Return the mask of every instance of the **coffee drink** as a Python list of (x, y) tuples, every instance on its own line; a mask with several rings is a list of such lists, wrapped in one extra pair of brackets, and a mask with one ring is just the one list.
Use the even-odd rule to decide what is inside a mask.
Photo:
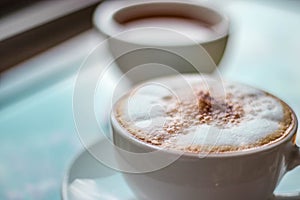
[(139, 85), (118, 101), (115, 107), (114, 114), (117, 120), (128, 133), (145, 144), (160, 148), (191, 153), (201, 153), (205, 152), (224, 153), (239, 151), (246, 151), (275, 143), (284, 138), (288, 134), (288, 130), (294, 122), (290, 108), (283, 102), (277, 98), (265, 92), (242, 84), (218, 80), (211, 76), (189, 75), (180, 75), (152, 80)]
[(123, 173), (125, 179), (134, 192), (138, 199), (156, 199), (173, 200), (190, 199), (221, 200), (225, 199), (238, 200), (269, 199), (282, 177), (286, 172), (299, 164), (300, 153), (299, 149), (295, 144), (297, 121), (295, 114), (284, 102), (268, 93), (239, 83), (222, 81), (219, 77), (193, 75), (177, 76), (154, 79), (138, 85), (116, 102), (111, 118), (113, 141), (116, 146), (116, 160), (120, 166), (130, 173)]
[[(211, 40), (218, 37), (222, 36), (222, 33), (220, 33), (216, 30), (214, 30), (214, 25), (212, 24), (202, 22), (198, 20), (185, 17), (175, 17), (154, 16), (156, 17), (138, 18), (122, 23), (122, 27), (126, 30), (137, 28), (141, 28), (154, 27), (158, 29), (145, 29), (145, 31), (133, 36), (136, 39), (144, 40), (146, 40), (153, 44), (163, 44), (170, 40), (172, 36), (169, 32), (160, 31), (159, 32), (159, 28), (173, 30), (190, 38), (196, 41), (204, 41)], [(175, 35), (175, 41), (181, 38)], [(153, 35), (157, 35), (157, 37), (153, 37)]]

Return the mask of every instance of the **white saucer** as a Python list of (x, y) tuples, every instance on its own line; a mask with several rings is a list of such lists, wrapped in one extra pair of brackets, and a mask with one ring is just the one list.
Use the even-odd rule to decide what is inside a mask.
[[(81, 199), (90, 200), (137, 200), (133, 193), (128, 186), (123, 178), (121, 173), (109, 168), (102, 164), (89, 154), (90, 153), (86, 150), (78, 155), (68, 169), (63, 180), (61, 193), (62, 195), (62, 200), (83, 200)], [(300, 181), (300, 167), (287, 175), (283, 180), (277, 189), (275, 193), (283, 193), (288, 194), (295, 193), (296, 190), (298, 193), (300, 189), (299, 185)], [(95, 149), (100, 146), (101, 140), (94, 144), (90, 146), (89, 149)], [(287, 199), (292, 200), (289, 198), (280, 198), (280, 200), (284, 200)], [(299, 200), (297, 197), (295, 200)]]
[[(62, 190), (61, 192), (63, 200), (83, 200), (81, 199), (90, 200), (136, 200), (136, 199), (130, 189), (125, 182), (120, 172), (114, 170), (107, 167), (97, 160), (86, 150), (78, 155), (73, 162), (64, 177), (62, 185)], [(100, 141), (90, 146), (89, 149), (93, 149), (96, 148)]]

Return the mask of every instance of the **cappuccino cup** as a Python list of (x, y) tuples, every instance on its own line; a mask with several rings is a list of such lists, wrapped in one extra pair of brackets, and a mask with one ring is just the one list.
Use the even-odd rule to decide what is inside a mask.
[(276, 196), (272, 193), (285, 174), (300, 164), (300, 151), (295, 142), (297, 127), (297, 119), (292, 109), (280, 99), (266, 92), (243, 84), (217, 80), (213, 76), (187, 75), (180, 75), (153, 79), (138, 85), (117, 101), (111, 114), (111, 124), (113, 132), (113, 141), (118, 150), (115, 156), (121, 168), (125, 179), (138, 199), (152, 199), (175, 200), (189, 199), (220, 200), (228, 199), (233, 200), (243, 200), (292, 199), (299, 199), (299, 196), (290, 197)]

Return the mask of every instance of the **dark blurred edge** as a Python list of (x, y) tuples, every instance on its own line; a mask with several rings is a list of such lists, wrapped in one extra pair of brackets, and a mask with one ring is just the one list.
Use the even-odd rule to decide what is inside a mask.
[(44, 0), (0, 0), (0, 17), (2, 17), (6, 15), (11, 13), (12, 12), (22, 8), (33, 4), (36, 3), (43, 1)]
[(11, 68), (15, 65), (62, 42), (88, 29), (92, 28), (92, 17), (94, 10), (99, 3), (95, 3), (78, 11), (77, 11), (39, 26), (4, 40), (0, 42), (0, 73), (1, 73)]

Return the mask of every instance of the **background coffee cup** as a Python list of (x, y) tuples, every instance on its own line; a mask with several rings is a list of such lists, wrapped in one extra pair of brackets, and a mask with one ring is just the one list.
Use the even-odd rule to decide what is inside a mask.
[[(227, 43), (229, 31), (229, 21), (222, 13), (212, 6), (205, 3), (162, 0), (163, 1), (152, 0), (150, 1), (111, 1), (101, 4), (97, 9), (94, 16), (94, 23), (97, 30), (108, 38), (109, 49), (121, 71), (134, 83), (157, 77), (169, 75), (176, 73), (183, 73), (200, 72), (209, 73), (213, 72), (221, 60)], [(174, 20), (184, 20), (188, 23), (198, 23), (190, 26), (198, 27), (202, 24), (206, 32), (201, 35), (201, 31), (189, 31), (197, 34), (192, 35), (173, 26), (164, 28), (163, 26), (156, 26), (155, 23), (144, 26), (142, 25), (130, 26), (139, 20), (142, 22), (148, 19), (153, 19), (161, 17), (174, 18)], [(173, 71), (168, 69), (168, 67), (174, 69)], [(162, 69), (162, 65), (167, 66)], [(137, 66), (142, 66), (138, 70)]]

